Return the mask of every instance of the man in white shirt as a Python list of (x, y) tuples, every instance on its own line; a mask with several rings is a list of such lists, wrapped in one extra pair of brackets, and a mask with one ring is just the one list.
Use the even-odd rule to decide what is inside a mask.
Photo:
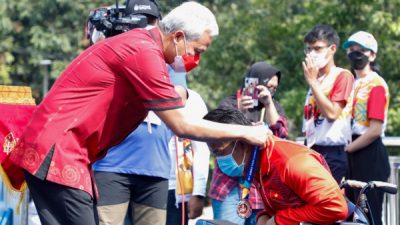
[[(167, 220), (166, 225), (171, 225), (182, 224), (182, 207), (185, 208), (184, 220), (186, 225), (189, 219), (195, 219), (201, 215), (204, 205), (204, 198), (206, 194), (206, 188), (209, 170), (209, 159), (210, 155), (208, 147), (206, 143), (187, 139), (182, 139), (174, 135), (169, 144), (171, 163), (171, 168), (169, 181), (167, 211)], [(193, 90), (187, 89), (188, 93), (188, 97), (184, 108), (185, 112), (192, 116), (193, 119), (203, 118), (208, 112), (206, 105), (200, 95)], [(177, 85), (186, 86), (186, 78), (185, 74), (169, 71), (171, 82)], [(181, 203), (183, 198), (184, 205)]]

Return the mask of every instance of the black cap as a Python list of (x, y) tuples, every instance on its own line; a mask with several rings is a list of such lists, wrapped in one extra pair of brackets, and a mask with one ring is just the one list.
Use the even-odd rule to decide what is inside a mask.
[(264, 62), (255, 62), (250, 68), (247, 74), (246, 73), (246, 77), (251, 78), (258, 78), (259, 82), (259, 84), (266, 85), (271, 78), (276, 75), (278, 78), (278, 85), (280, 80), (281, 74), (280, 70)]
[(128, 0), (126, 4), (125, 14), (128, 15), (134, 15), (139, 14), (152, 16), (156, 18), (161, 19), (161, 13), (160, 15), (159, 4), (154, 0)]

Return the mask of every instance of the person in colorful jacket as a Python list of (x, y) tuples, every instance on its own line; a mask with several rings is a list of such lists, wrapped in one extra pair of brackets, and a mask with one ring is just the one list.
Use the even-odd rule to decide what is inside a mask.
[[(331, 174), (324, 158), (319, 154), (303, 145), (275, 137), (267, 142), (267, 148), (259, 150), (259, 156), (256, 160), (254, 177), (257, 184), (256, 186), (262, 198), (264, 205), (264, 210), (258, 213), (257, 225), (272, 225), (276, 224), (293, 225), (297, 225), (301, 222), (305, 222), (319, 224), (331, 224), (340, 220), (344, 220), (347, 216), (348, 211), (346, 201), (338, 185)], [(216, 156), (225, 157), (228, 165), (233, 170), (241, 172), (244, 176), (252, 156), (253, 146), (245, 143), (239, 140), (231, 141), (208, 142), (211, 153)], [(246, 118), (242, 113), (235, 109), (223, 108), (219, 108), (209, 112), (204, 118), (211, 121), (232, 124), (251, 124), (251, 121)]]
[[(389, 103), (389, 92), (388, 87), (384, 79), (380, 76), (380, 72), (376, 63), (378, 48), (377, 42), (373, 35), (364, 31), (358, 31), (349, 37), (343, 45), (347, 50), (347, 55), (351, 64), (351, 68), (356, 77), (352, 94), (352, 143), (346, 147), (349, 165), (346, 178), (358, 180), (366, 182), (374, 180), (385, 181), (389, 178), (390, 172), (390, 167), (388, 154), (382, 140), (386, 126)], [(366, 193), (375, 225), (382, 225), (381, 217), (384, 192), (375, 191)], [(346, 193), (350, 200), (354, 202), (357, 200), (358, 194), (357, 190), (347, 190)]]
[(351, 92), (354, 79), (350, 71), (341, 68), (336, 66), (334, 60), (334, 56), (339, 45), (339, 37), (335, 30), (329, 25), (317, 25), (305, 35), (304, 42), (306, 45), (305, 52), (306, 56), (303, 62), (304, 77), (309, 87), (305, 102), (304, 110), (303, 131), (305, 133), (307, 146), (310, 147), (324, 156), (331, 170), (333, 175), (339, 184), (345, 175), (347, 166), (347, 158), (344, 150), (346, 145), (351, 141), (351, 137), (350, 116), (348, 111), (344, 110)]
[(189, 71), (198, 65), (201, 54), (205, 52), (212, 42), (214, 36), (218, 35), (218, 26), (214, 15), (209, 9), (198, 3), (190, 1), (183, 3), (168, 13), (158, 25), (150, 30), (138, 28), (99, 42), (86, 49), (70, 63), (54, 84), (48, 94), (37, 108), (15, 147), (10, 154), (10, 160), (25, 171), (24, 175), (43, 225), (74, 224), (92, 225), (97, 223), (95, 207), (97, 193), (91, 165), (106, 154), (107, 150), (118, 144), (133, 130), (139, 125), (151, 109), (178, 136), (203, 141), (210, 139), (231, 139), (238, 138), (262, 146), (270, 133), (269, 129), (263, 126), (237, 126), (213, 123), (201, 119), (191, 120), (181, 109), (184, 104), (169, 81), (166, 64), (170, 64), (176, 71)]
[[(238, 109), (251, 121), (255, 123), (260, 121), (268, 125), (272, 132), (277, 136), (282, 138), (286, 138), (288, 134), (288, 129), (287, 120), (283, 109), (274, 97), (281, 79), (281, 72), (276, 68), (264, 62), (260, 61), (253, 64), (247, 72), (244, 78), (242, 89), (238, 90), (236, 94), (227, 97), (220, 102), (219, 109), (224, 107)], [(217, 156), (215, 167), (213, 171), (212, 179), (210, 189), (208, 194), (212, 201), (213, 209), (214, 219), (224, 219), (238, 224), (255, 225), (257, 212), (264, 208), (260, 195), (254, 186), (250, 188), (250, 201), (253, 211), (252, 216), (245, 220), (237, 216), (236, 211), (236, 206), (237, 202), (240, 197), (240, 179), (233, 174), (229, 174), (224, 168), (220, 168)], [(258, 84), (257, 91), (260, 96), (257, 106), (253, 106), (253, 97), (245, 95), (243, 90), (247, 80), (255, 81)]]

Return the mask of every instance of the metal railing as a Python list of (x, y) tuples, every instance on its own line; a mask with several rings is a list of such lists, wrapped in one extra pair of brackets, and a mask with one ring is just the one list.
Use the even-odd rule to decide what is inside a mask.
[(385, 225), (396, 225), (400, 224), (400, 137), (385, 137), (383, 140), (384, 145), (388, 147), (395, 147), (396, 149), (397, 155), (391, 155), (389, 158), (391, 169), (391, 173), (388, 182), (392, 183), (397, 185), (398, 189), (397, 195), (390, 195), (386, 194), (384, 200), (384, 205), (383, 210), (382, 219)]
[[(399, 189), (400, 183), (399, 184), (400, 176), (400, 156), (391, 156), (389, 157), (391, 168), (391, 174), (388, 182), (392, 183), (397, 185), (398, 188), (397, 195), (391, 195), (385, 194), (383, 212), (382, 217), (383, 220), (386, 225), (393, 225), (400, 224), (400, 187)], [(398, 146), (400, 145), (395, 145)]]
[[(400, 137), (386, 137), (382, 139), (383, 143), (386, 147), (395, 147), (398, 152), (398, 155), (393, 155), (389, 157), (390, 164), (391, 168), (391, 173), (388, 182), (398, 185), (398, 195), (393, 195), (385, 194), (383, 211), (382, 215), (382, 219), (385, 225), (396, 225), (400, 224)], [(304, 137), (298, 137), (295, 142), (302, 144), (304, 143)]]

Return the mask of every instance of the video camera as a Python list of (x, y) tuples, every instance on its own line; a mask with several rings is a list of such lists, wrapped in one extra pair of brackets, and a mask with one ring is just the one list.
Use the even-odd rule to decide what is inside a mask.
[(96, 42), (93, 37), (95, 35), (99, 35), (99, 33), (105, 38), (111, 37), (130, 30), (136, 28), (145, 28), (148, 24), (148, 18), (156, 18), (160, 19), (161, 17), (159, 10), (159, 3), (155, 0), (127, 0), (124, 6), (118, 6), (118, 0), (116, 0), (116, 4), (112, 6), (104, 7), (100, 7), (96, 9), (91, 11), (88, 18), (87, 27), (87, 38), (91, 40), (92, 43)]

